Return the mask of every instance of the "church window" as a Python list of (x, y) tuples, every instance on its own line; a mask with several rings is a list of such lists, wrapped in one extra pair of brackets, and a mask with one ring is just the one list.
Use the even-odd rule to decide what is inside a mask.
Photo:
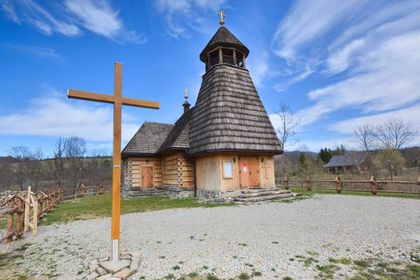
[(210, 66), (210, 67), (215, 65), (219, 63), (219, 50), (216, 50), (214, 51), (209, 54)]
[(233, 65), (233, 50), (231, 49), (222, 49), (222, 55), (223, 63), (225, 63)]
[(233, 178), (233, 163), (230, 161), (224, 161), (223, 164), (223, 177), (226, 178)]
[(244, 56), (242, 52), (238, 51), (236, 51), (236, 65), (234, 66), (243, 67), (244, 67), (244, 65), (243, 56)]

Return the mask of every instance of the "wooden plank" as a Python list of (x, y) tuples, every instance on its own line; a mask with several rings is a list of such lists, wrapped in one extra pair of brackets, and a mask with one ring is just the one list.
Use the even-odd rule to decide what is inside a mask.
[(114, 103), (115, 99), (115, 97), (111, 95), (101, 94), (97, 93), (93, 93), (79, 90), (71, 89), (69, 89), (67, 93), (68, 93), (68, 98), (77, 99), (79, 99), (91, 101), (95, 101), (107, 103)]
[(122, 97), (121, 101), (123, 105), (133, 106), (138, 107), (153, 109), (159, 109), (160, 105), (159, 102), (149, 101), (138, 99), (123, 97)]

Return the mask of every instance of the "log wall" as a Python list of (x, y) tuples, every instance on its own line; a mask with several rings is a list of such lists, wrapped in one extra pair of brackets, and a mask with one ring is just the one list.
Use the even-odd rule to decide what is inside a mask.
[(162, 157), (162, 171), (163, 175), (162, 180), (162, 185), (167, 186), (175, 186), (179, 187), (183, 189), (194, 189), (194, 167), (193, 162), (189, 161), (186, 157), (184, 153), (179, 152), (175, 154), (169, 155)]
[(153, 167), (153, 187), (157, 187), (162, 185), (162, 168), (161, 159), (157, 157), (138, 157), (134, 158), (131, 158), (124, 160), (123, 171), (123, 184), (132, 188), (142, 188), (141, 183), (141, 166), (149, 166)]

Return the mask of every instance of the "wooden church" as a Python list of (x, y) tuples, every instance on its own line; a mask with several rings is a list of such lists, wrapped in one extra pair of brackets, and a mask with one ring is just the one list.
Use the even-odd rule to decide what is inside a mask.
[(278, 138), (246, 67), (246, 59), (249, 54), (248, 48), (227, 29), (222, 22), (220, 27), (198, 57), (205, 65), (205, 73), (202, 77), (201, 86), (195, 106), (191, 107), (187, 100), (183, 104), (184, 112), (174, 124), (167, 124), (152, 122), (145, 122), (129, 142), (122, 152), (123, 164), (123, 192), (144, 191), (156, 189), (198, 196), (215, 194), (247, 188), (275, 188), (273, 155), (283, 153)]

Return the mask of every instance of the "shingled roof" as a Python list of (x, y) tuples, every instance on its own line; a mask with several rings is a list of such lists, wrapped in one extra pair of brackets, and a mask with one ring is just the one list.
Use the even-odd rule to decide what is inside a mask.
[(192, 108), (184, 113), (177, 121), (172, 129), (166, 139), (161, 146), (158, 151), (160, 153), (164, 153), (170, 150), (184, 150), (190, 148), (189, 139), (189, 123), (193, 115), (194, 108)]
[(126, 146), (122, 152), (122, 157), (133, 156), (144, 156), (155, 155), (158, 151), (161, 146), (174, 126), (175, 125), (150, 122), (145, 122), (139, 129), (130, 141)]
[(203, 50), (200, 55), (200, 60), (204, 62), (206, 62), (207, 58), (207, 52), (217, 46), (234, 47), (244, 52), (245, 56), (248, 56), (249, 52), (249, 49), (237, 38), (224, 26), (221, 26), (214, 35)]
[(360, 153), (347, 153), (349, 154), (339, 155), (334, 155), (327, 164), (324, 165), (324, 167), (329, 168), (341, 167), (350, 166), (356, 166), (360, 164), (364, 161), (365, 157), (365, 155)]
[[(138, 155), (142, 154), (153, 155), (163, 154), (173, 150), (186, 150), (189, 155), (196, 156), (206, 153), (217, 152), (230, 152), (280, 154), (282, 150), (279, 140), (252, 81), (247, 69), (228, 64), (221, 63), (213, 66), (204, 75), (195, 107), (185, 112), (173, 126), (164, 124), (150, 123), (145, 123), (139, 130), (124, 150), (122, 155)], [(221, 26), (199, 56), (204, 62), (208, 51), (217, 46), (226, 46), (238, 49), (248, 55), (249, 51), (226, 27)]]
[(208, 71), (204, 76), (194, 111), (194, 115), (191, 121), (190, 128), (190, 154), (196, 154), (215, 151), (231, 151), (258, 152), (280, 154), (282, 151), (279, 140), (261, 101), (247, 69), (237, 67), (225, 64), (219, 64)]

